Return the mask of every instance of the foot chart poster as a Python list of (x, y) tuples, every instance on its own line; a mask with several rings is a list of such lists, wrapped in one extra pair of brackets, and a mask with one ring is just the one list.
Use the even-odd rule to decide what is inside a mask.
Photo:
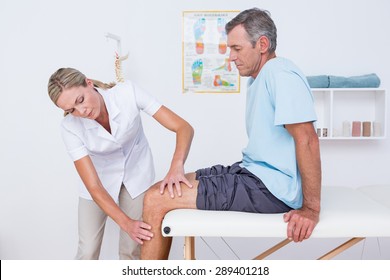
[(182, 64), (183, 82), (183, 93), (191, 92), (200, 93), (238, 93), (240, 90), (240, 76), (233, 62), (229, 61), (229, 50), (227, 47), (227, 35), (225, 31), (225, 24), (237, 15), (240, 11), (183, 11), (183, 59)]

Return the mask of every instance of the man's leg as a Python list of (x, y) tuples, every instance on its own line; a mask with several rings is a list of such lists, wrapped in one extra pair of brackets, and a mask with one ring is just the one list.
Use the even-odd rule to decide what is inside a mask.
[(196, 209), (196, 202), (198, 182), (195, 178), (195, 173), (186, 174), (187, 178), (193, 187), (191, 188), (184, 184), (181, 184), (182, 196), (179, 198), (175, 192), (175, 198), (171, 198), (167, 190), (166, 189), (163, 195), (160, 194), (160, 182), (155, 184), (146, 192), (144, 200), (143, 221), (152, 226), (151, 230), (154, 236), (150, 241), (145, 241), (141, 248), (141, 259), (150, 259), (154, 260), (163, 259), (168, 259), (172, 238), (163, 237), (161, 231), (161, 224), (165, 214), (171, 210), (181, 208), (189, 208)]

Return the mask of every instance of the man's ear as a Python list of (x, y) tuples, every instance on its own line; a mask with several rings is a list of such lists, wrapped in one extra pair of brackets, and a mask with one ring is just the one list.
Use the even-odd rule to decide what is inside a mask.
[(261, 53), (265, 53), (269, 51), (268, 50), (270, 45), (269, 39), (265, 36), (261, 36), (258, 40), (256, 44), (256, 47), (259, 48), (259, 49)]

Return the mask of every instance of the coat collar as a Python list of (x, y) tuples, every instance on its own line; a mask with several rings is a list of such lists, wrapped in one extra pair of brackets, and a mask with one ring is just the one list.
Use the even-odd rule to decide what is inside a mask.
[(113, 90), (106, 90), (98, 89), (99, 92), (103, 97), (108, 112), (111, 130), (111, 134), (115, 137), (118, 131), (119, 123), (119, 118), (120, 110), (117, 105), (115, 101), (115, 98)]
[(100, 137), (105, 138), (112, 141), (117, 142), (115, 138), (118, 131), (120, 110), (115, 102), (115, 99), (112, 92), (107, 90), (97, 89), (102, 96), (106, 106), (108, 112), (111, 130), (111, 134), (102, 127), (99, 123), (94, 120), (83, 118), (81, 119), (84, 125), (85, 129), (89, 130), (92, 129), (98, 129), (97, 135)]

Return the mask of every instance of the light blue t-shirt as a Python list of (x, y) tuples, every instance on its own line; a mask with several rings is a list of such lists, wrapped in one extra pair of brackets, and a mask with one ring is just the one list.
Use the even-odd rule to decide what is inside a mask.
[(285, 124), (289, 124), (316, 121), (316, 116), (313, 97), (306, 78), (296, 65), (286, 59), (277, 57), (270, 60), (264, 65), (256, 79), (251, 78), (248, 82), (246, 109), (246, 130), (249, 137), (247, 147), (243, 149), (243, 160), (241, 165), (260, 178), (272, 194), (289, 206), (295, 209), (302, 207), (303, 195), (302, 196), (301, 178), (298, 168), (296, 158), (294, 140), (284, 127)]

